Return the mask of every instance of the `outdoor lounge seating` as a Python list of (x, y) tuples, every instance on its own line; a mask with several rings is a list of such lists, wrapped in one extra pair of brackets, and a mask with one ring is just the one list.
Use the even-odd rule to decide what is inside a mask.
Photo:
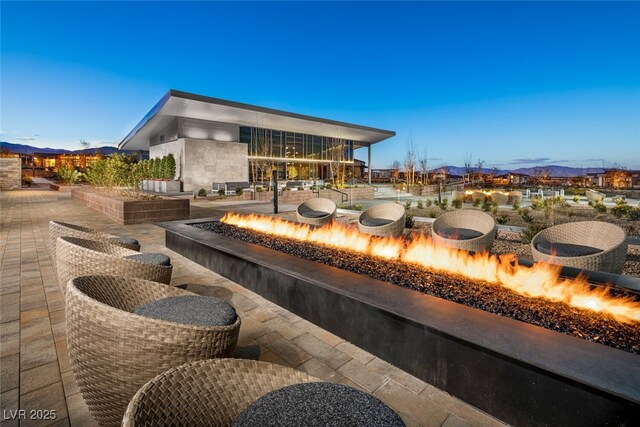
[(486, 251), (490, 251), (495, 237), (497, 228), (493, 217), (483, 212), (469, 209), (462, 209), (443, 214), (435, 220), (432, 226), (432, 238), (435, 243), (462, 250), (479, 252)]
[(225, 194), (229, 195), (236, 194), (238, 188), (242, 189), (243, 191), (246, 190), (250, 190), (251, 186), (249, 182), (225, 182)]
[(519, 205), (521, 202), (523, 197), (523, 193), (520, 191), (511, 191), (508, 193), (508, 197), (507, 204), (511, 204), (511, 205), (517, 201)]
[(472, 202), (475, 202), (476, 200), (480, 200), (480, 203), (483, 203), (486, 197), (486, 194), (480, 191), (474, 191), (471, 196), (472, 200)]
[(626, 239), (626, 234), (623, 229), (613, 224), (599, 221), (582, 221), (557, 225), (541, 231), (535, 235), (531, 242), (531, 249), (534, 261), (539, 262), (545, 262), (587, 270), (621, 273), (626, 259), (628, 245)]
[(110, 243), (135, 251), (140, 251), (140, 244), (136, 239), (125, 237), (121, 237), (102, 232), (94, 229), (73, 224), (56, 221), (49, 221), (49, 228), (50, 251), (54, 268), (56, 268), (56, 246), (57, 238), (63, 236), (77, 237), (79, 238), (98, 241), (104, 241)]
[(298, 205), (296, 211), (297, 221), (303, 223), (319, 226), (321, 226), (332, 221), (335, 215), (337, 207), (334, 201), (324, 198), (312, 198)]
[(190, 292), (146, 280), (112, 276), (82, 276), (69, 282), (65, 303), (68, 346), (71, 363), (78, 386), (91, 413), (102, 426), (115, 426), (120, 424), (130, 400), (142, 386), (157, 375), (173, 367), (190, 362), (218, 357), (228, 357), (236, 347), (241, 321), (237, 315), (232, 325), (216, 326), (184, 323), (135, 314), (136, 308), (169, 297), (200, 297)]
[(452, 200), (462, 200), (464, 203), (465, 197), (465, 192), (463, 191), (453, 191), (452, 194)]
[(292, 189), (296, 189), (300, 187), (304, 187), (304, 181), (287, 181), (286, 186), (286, 188)]
[(365, 210), (358, 218), (358, 225), (360, 232), (378, 236), (392, 236), (397, 237), (403, 234), (405, 223), (406, 213), (404, 207), (396, 203), (384, 203), (376, 205)]
[(605, 194), (594, 190), (588, 189), (587, 189), (585, 194), (588, 201), (591, 202), (603, 202), (604, 198), (605, 198)]
[[(70, 280), (80, 276), (95, 274), (107, 274), (145, 279), (166, 284), (170, 283), (173, 266), (166, 264), (166, 260), (157, 256), (153, 259), (149, 258), (149, 254), (144, 254), (110, 243), (64, 236), (58, 238), (56, 245), (57, 269), (58, 281), (64, 297), (66, 285)], [(147, 255), (146, 259), (139, 260), (126, 258), (132, 256), (136, 257)]]
[(492, 200), (498, 204), (500, 206), (508, 204), (508, 195), (506, 194), (501, 193), (497, 192), (492, 192), (491, 195)]

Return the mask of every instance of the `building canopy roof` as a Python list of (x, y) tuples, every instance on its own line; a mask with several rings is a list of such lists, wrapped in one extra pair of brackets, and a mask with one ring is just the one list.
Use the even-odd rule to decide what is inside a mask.
[(396, 132), (342, 122), (225, 100), (173, 90), (169, 90), (124, 139), (119, 144), (119, 149), (136, 150), (149, 150), (149, 139), (159, 132), (176, 117), (190, 118), (242, 125), (331, 137), (336, 137), (356, 141), (356, 146), (367, 146), (381, 141), (395, 135)]

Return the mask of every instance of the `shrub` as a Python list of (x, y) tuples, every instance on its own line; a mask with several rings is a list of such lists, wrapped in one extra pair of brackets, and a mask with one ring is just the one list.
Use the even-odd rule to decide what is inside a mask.
[(534, 236), (541, 231), (547, 228), (546, 224), (534, 223), (530, 223), (526, 229), (521, 233), (522, 242), (526, 244), (530, 244)]
[(448, 199), (444, 197), (439, 205), (439, 207), (443, 210), (447, 210), (448, 206)]
[(286, 185), (283, 189), (283, 191), (291, 191), (291, 188), (290, 187), (286, 187)]
[(415, 223), (413, 216), (414, 215), (406, 214), (405, 219), (405, 228), (409, 228), (409, 229), (414, 227)]
[(238, 186), (235, 190), (236, 195), (238, 195), (239, 196), (243, 194), (243, 188), (239, 187)]
[(431, 218), (435, 218), (437, 217), (437, 213), (435, 211), (431, 210), (430, 212), (429, 210), (429, 217)]
[(472, 205), (475, 207), (479, 207), (482, 202), (483, 201), (479, 198), (477, 198), (473, 200)]
[(337, 208), (341, 209), (345, 209), (346, 207), (347, 206), (343, 203), (339, 203), (338, 205), (337, 203)]
[(218, 195), (223, 196), (225, 195), (225, 190), (223, 189), (219, 189), (218, 191)]
[(404, 204), (404, 206), (405, 210), (409, 210), (411, 208), (412, 202), (411, 200), (406, 200)]
[(427, 198), (425, 201), (425, 206), (428, 208), (432, 206), (432, 200)]
[(517, 199), (513, 201), (512, 207), (514, 211), (518, 211), (518, 210), (520, 207), (520, 203)]
[(353, 210), (360, 211), (364, 210), (363, 209), (363, 205), (361, 204), (357, 204), (353, 206)]
[(33, 182), (32, 178), (26, 175), (22, 175), (21, 179), (21, 183), (24, 185), (26, 185), (30, 188), (33, 183)]
[(463, 203), (462, 199), (453, 199), (451, 203), (452, 207), (457, 208), (455, 209), (459, 209), (462, 207)]
[(74, 184), (78, 181), (80, 177), (80, 173), (74, 168), (64, 165), (59, 168), (57, 173), (58, 175), (58, 179), (64, 184)]
[(636, 221), (640, 220), (640, 207), (637, 207), (630, 209), (627, 214), (627, 218), (632, 221)]
[(507, 223), (509, 218), (507, 213), (502, 213), (500, 216), (496, 217), (496, 221), (499, 224), (503, 225)]
[(530, 210), (528, 208), (524, 208), (520, 210), (519, 213), (522, 219), (527, 223), (532, 223), (533, 221), (533, 217), (529, 214)]
[(493, 201), (491, 204), (491, 211), (494, 216), (497, 214), (498, 210), (498, 206), (499, 206), (497, 201)]
[(263, 192), (264, 190), (262, 186), (256, 186), (255, 190), (257, 191), (255, 192)]
[(598, 201), (592, 203), (592, 206), (597, 212), (601, 213), (605, 213), (607, 212), (607, 208), (602, 202)]
[(623, 206), (628, 205), (628, 204), (625, 198), (620, 197), (615, 199), (614, 198), (614, 203), (618, 206)]
[(489, 212), (491, 209), (491, 201), (489, 198), (485, 198), (484, 202), (482, 204), (482, 210), (486, 212)]
[[(198, 197), (202, 197), (203, 198), (207, 196), (207, 190), (204, 188), (200, 188), (197, 193)], [(223, 190), (222, 190), (223, 192), (225, 191)]]
[(612, 208), (611, 209), (611, 213), (618, 218), (620, 218), (624, 216), (627, 216), (629, 212), (633, 210), (634, 208), (630, 206), (625, 202), (625, 204), (619, 204)]
[(542, 210), (544, 206), (544, 204), (543, 200), (539, 199), (532, 199), (531, 202), (531, 209), (536, 210)]
[(302, 186), (300, 186), (296, 188), (298, 189), (296, 190), (300, 191), (304, 191), (304, 187)]
[(325, 183), (325, 188), (328, 189), (332, 189), (332, 184), (328, 183), (326, 185)]
[(578, 204), (580, 200), (581, 199), (579, 195), (575, 194), (572, 198), (573, 202), (576, 204)]
[(423, 209), (423, 202), (420, 198), (417, 202), (416, 208), (417, 207), (419, 209)]

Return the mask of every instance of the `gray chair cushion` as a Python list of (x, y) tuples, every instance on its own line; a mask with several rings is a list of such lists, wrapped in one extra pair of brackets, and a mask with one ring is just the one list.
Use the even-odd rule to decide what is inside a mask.
[(330, 213), (320, 211), (310, 210), (308, 211), (303, 212), (300, 214), (304, 217), (311, 218), (319, 218), (324, 217), (330, 215)]
[(237, 317), (235, 309), (228, 303), (224, 300), (216, 297), (195, 295), (191, 296), (177, 296), (167, 297), (144, 304), (134, 309), (133, 313), (148, 317), (180, 323), (205, 326), (222, 326), (231, 325), (235, 322)]
[(261, 397), (252, 404), (236, 419), (234, 426), (240, 427), (257, 426), (289, 426), (293, 427), (306, 426), (342, 426), (365, 427), (382, 427), (405, 426), (400, 416), (378, 399), (366, 393), (351, 387), (339, 384), (317, 382), (297, 384), (275, 390)]
[(108, 239), (110, 240), (127, 244), (135, 245), (139, 245), (139, 243), (136, 239), (128, 237), (116, 237)]
[(582, 245), (563, 243), (540, 242), (536, 245), (536, 249), (540, 252), (547, 255), (554, 255), (560, 257), (576, 257), (596, 254), (602, 252), (602, 250), (597, 248)]
[(137, 254), (126, 256), (127, 259), (131, 259), (149, 264), (152, 264), (164, 266), (169, 266), (171, 265), (169, 257), (161, 253), (140, 253), (142, 254)]
[(364, 226), (375, 227), (387, 225), (392, 223), (393, 221), (391, 220), (379, 218), (362, 218), (360, 221)]
[(446, 228), (438, 231), (437, 232), (438, 235), (447, 239), (454, 240), (468, 240), (480, 237), (484, 234), (480, 231), (464, 228)]

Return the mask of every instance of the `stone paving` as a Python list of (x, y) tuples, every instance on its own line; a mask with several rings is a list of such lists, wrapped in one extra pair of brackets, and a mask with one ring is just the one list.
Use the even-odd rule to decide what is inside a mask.
[[(0, 238), (0, 375), (0, 422), (1, 426), (32, 425), (54, 425), (91, 426), (96, 425), (79, 393), (70, 366), (65, 333), (63, 303), (52, 267), (48, 244), (48, 220), (58, 220), (96, 228), (113, 234), (135, 236), (141, 243), (143, 252), (163, 252), (171, 257), (174, 268), (172, 285), (189, 283), (187, 289), (200, 294), (220, 296), (230, 301), (243, 319), (236, 357), (249, 358), (280, 364), (298, 369), (325, 380), (351, 385), (373, 394), (398, 411), (408, 426), (496, 426), (505, 425), (473, 407), (396, 368), (336, 336), (273, 304), (259, 296), (164, 247), (164, 230), (151, 224), (121, 226), (110, 222), (107, 217), (73, 201), (68, 194), (41, 189), (0, 192), (1, 223)], [(32, 410), (56, 410), (55, 420), (9, 419), (16, 409)], [(193, 201), (192, 217), (218, 216), (214, 202)], [(244, 205), (243, 210), (251, 209), (251, 205)]]

